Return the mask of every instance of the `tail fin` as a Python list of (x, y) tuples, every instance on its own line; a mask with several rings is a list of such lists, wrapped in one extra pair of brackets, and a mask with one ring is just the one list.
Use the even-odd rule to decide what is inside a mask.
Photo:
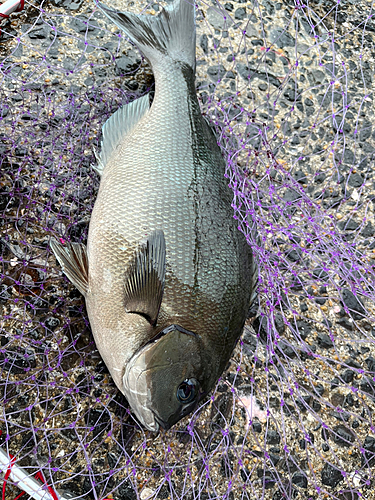
[(118, 12), (110, 10), (104, 5), (98, 2), (99, 7), (107, 17), (123, 30), (133, 43), (140, 49), (144, 56), (148, 59), (152, 66), (164, 57), (187, 64), (195, 71), (195, 51), (196, 41), (195, 18), (195, 5), (194, 0), (176, 0), (170, 5), (169, 5), (156, 16), (144, 15), (138, 15), (127, 12)]

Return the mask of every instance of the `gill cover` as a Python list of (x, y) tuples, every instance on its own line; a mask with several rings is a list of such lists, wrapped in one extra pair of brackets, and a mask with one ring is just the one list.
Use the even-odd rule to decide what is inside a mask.
[[(149, 430), (157, 431), (160, 425), (166, 430), (196, 407), (199, 401), (210, 389), (208, 385), (211, 379), (208, 364), (204, 362), (201, 355), (204, 351), (200, 337), (177, 326), (173, 325), (164, 330), (164, 335), (151, 343), (147, 344), (134, 355), (126, 367), (123, 379), (124, 391), (130, 405), (141, 423)], [(181, 403), (186, 395), (187, 404)]]

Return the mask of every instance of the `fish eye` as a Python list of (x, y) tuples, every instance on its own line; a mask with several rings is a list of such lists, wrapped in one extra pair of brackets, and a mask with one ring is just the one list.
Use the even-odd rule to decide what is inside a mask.
[(187, 404), (192, 402), (196, 397), (197, 393), (197, 388), (198, 382), (194, 379), (185, 379), (179, 386), (177, 390), (177, 394), (176, 395), (179, 402), (183, 404)]

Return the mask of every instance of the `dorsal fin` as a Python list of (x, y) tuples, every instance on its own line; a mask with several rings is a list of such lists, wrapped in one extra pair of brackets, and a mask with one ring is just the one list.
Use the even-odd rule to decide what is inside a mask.
[(138, 99), (118, 109), (104, 124), (102, 128), (102, 132), (103, 136), (101, 144), (101, 151), (99, 156), (97, 155), (98, 165), (95, 169), (100, 175), (113, 152), (118, 145), (121, 139), (132, 131), (139, 121), (149, 109), (149, 96), (146, 94)]
[(166, 246), (163, 230), (154, 230), (148, 237), (146, 241), (140, 245), (134, 256), (127, 270), (125, 278), (125, 310), (129, 313), (137, 313), (145, 316), (151, 325), (155, 325), (162, 300), (165, 280), (166, 254)]
[(88, 288), (88, 261), (86, 247), (83, 243), (65, 243), (64, 245), (52, 239), (50, 242), (50, 246), (56, 258), (60, 264), (64, 273), (68, 278), (84, 296), (87, 294)]

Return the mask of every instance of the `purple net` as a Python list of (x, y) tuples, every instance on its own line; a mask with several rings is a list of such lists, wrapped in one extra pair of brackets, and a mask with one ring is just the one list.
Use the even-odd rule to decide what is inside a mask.
[[(372, 417), (375, 402), (374, 221), (375, 183), (373, 163), (375, 140), (372, 129), (373, 99), (374, 22), (371, 4), (348, 0), (301, 3), (259, 1), (197, 4), (197, 88), (202, 110), (212, 124), (228, 164), (227, 179), (234, 193), (233, 207), (239, 226), (260, 261), (260, 280), (257, 304), (250, 311), (244, 334), (214, 392), (194, 414), (157, 436), (139, 427), (100, 358), (90, 332), (83, 297), (62, 274), (49, 247), (50, 237), (84, 242), (99, 180), (91, 165), (96, 163), (93, 150), (99, 149), (101, 124), (120, 106), (154, 89), (152, 73), (146, 61), (93, 5), (79, 0), (55, 0), (36, 4), (26, 1), (24, 10), (2, 21), (0, 43), (0, 197), (1, 311), (0, 390), (2, 405), (0, 447), (31, 475), (41, 474), (53, 491), (71, 492), (72, 498), (133, 500), (138, 499), (320, 499), (353, 500), (374, 498), (375, 429)], [(112, 8), (157, 13), (159, 4), (111, 3)], [(20, 493), (8, 477), (4, 483), (3, 499), (12, 500)], [(251, 230), (256, 222), (259, 238)]]

